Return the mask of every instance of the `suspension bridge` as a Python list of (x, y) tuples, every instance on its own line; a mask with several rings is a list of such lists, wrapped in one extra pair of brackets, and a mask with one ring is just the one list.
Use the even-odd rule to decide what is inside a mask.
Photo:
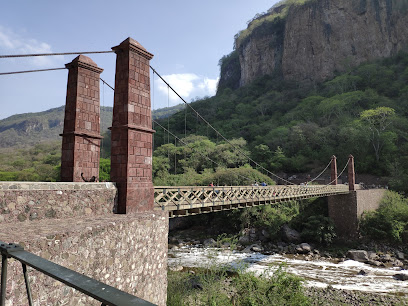
[[(39, 254), (62, 262), (74, 269), (83, 268), (82, 273), (87, 273), (110, 284), (155, 303), (165, 306), (166, 290), (166, 273), (168, 218), (286, 202), (316, 197), (329, 197), (329, 202), (329, 214), (341, 216), (339, 224), (347, 222), (356, 216), (354, 204), (359, 201), (355, 189), (354, 159), (351, 155), (341, 173), (337, 174), (337, 162), (334, 156), (320, 174), (306, 184), (296, 185), (265, 168), (225, 137), (174, 90), (150, 65), (153, 55), (136, 41), (129, 37), (111, 51), (73, 52), (46, 54), (4, 55), (0, 58), (81, 54), (63, 67), (0, 73), (5, 75), (68, 69), (68, 81), (64, 122), (62, 135), (61, 182), (49, 185), (17, 182), (0, 185), (0, 191), (8, 208), (0, 210), (0, 222), (4, 230), (0, 233), (0, 241), (21, 241)], [(153, 186), (152, 174), (153, 150), (153, 122), (183, 144), (183, 140), (152, 118), (151, 107), (150, 70), (162, 80), (186, 105), (201, 121), (253, 167), (284, 184), (264, 186)], [(96, 181), (99, 176), (99, 167), (101, 140), (100, 129), (100, 82), (114, 90), (113, 116), (111, 129), (111, 183), (83, 183), (83, 177)], [(116, 53), (115, 86), (111, 86), (99, 77), (103, 70), (84, 53)], [(314, 184), (330, 166), (330, 181), (324, 185)], [(67, 298), (67, 292), (45, 294), (44, 299), (53, 304), (49, 297), (60, 296), (62, 300)], [(347, 168), (348, 185), (338, 184), (338, 179)], [(72, 247), (85, 257), (86, 261), (69, 252)], [(213, 158), (204, 154), (205, 158), (215, 165), (220, 166)], [(112, 254), (113, 260), (107, 260), (98, 254)], [(14, 292), (14, 298), (25, 290), (21, 288)], [(2, 277), (2, 300), (6, 288)], [(332, 198), (339, 199), (334, 205), (330, 204)], [(13, 304), (22, 304), (16, 297)], [(10, 257), (8, 253), (2, 253), (3, 258)], [(254, 182), (249, 178), (243, 178), (248, 182)], [(103, 269), (93, 269), (102, 265)], [(31, 233), (42, 232), (36, 236)], [(82, 267), (89, 261), (89, 266)], [(49, 241), (44, 243), (45, 236)]]
[[(225, 137), (186, 101), (153, 67), (149, 65), (153, 75), (153, 85), (155, 74), (167, 87), (169, 93), (169, 89), (201, 120), (219, 137), (257, 168), (284, 183), (284, 185), (262, 186), (220, 186), (216, 187), (196, 186), (154, 186), (154, 209), (159, 210), (168, 211), (170, 217), (184, 216), (205, 213), (262, 205), (266, 205), (283, 202), (300, 200), (315, 197), (325, 197), (340, 194), (345, 194), (349, 192), (349, 187), (345, 185), (337, 185), (337, 179), (342, 174), (344, 170), (336, 177), (331, 175), (332, 181), (326, 185), (312, 185), (311, 183), (319, 178), (327, 169), (329, 165), (336, 162), (332, 160), (324, 170), (316, 177), (310, 180), (310, 184), (304, 185), (296, 185), (263, 167)], [(5, 58), (35, 56), (45, 56), (102, 53), (110, 53), (114, 51), (90, 51), (88, 52), (71, 52), (46, 54), (6, 55), (1, 57)], [(166, 128), (158, 121), (152, 119), (152, 123), (167, 133), (168, 142), (171, 135), (174, 139), (180, 143), (185, 144), (185, 142), (174, 133), (172, 133), (169, 126)], [(6, 75), (24, 73), (50, 71), (65, 69), (69, 69), (68, 64), (66, 68), (53, 68), (11, 72), (1, 72), (0, 75)], [(222, 166), (209, 156), (198, 153), (213, 164), (218, 166)], [(101, 78), (99, 78), (102, 83), (115, 92), (115, 88)], [(332, 171), (336, 171), (336, 165), (332, 164)], [(251, 178), (243, 177), (246, 181), (250, 182)]]

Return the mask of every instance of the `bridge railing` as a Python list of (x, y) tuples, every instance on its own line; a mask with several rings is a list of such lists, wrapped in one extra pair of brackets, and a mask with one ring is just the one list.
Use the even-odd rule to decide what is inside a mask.
[(30, 306), (33, 305), (32, 296), (28, 276), (27, 265), (39, 271), (89, 296), (102, 303), (101, 305), (111, 305), (122, 306), (135, 305), (146, 306), (154, 304), (103, 283), (79, 273), (54, 263), (29, 252), (24, 250), (22, 246), (12, 243), (7, 243), (0, 241), (0, 253), (2, 257), (1, 274), (0, 299), (0, 306), (6, 306), (7, 273), (8, 259), (9, 257), (21, 262), (26, 287), (28, 303)]
[(195, 187), (189, 186), (179, 186), (175, 187), (167, 186), (155, 186), (154, 191), (155, 209), (159, 210), (174, 211), (179, 211), (178, 215), (190, 213), (200, 213), (214, 211), (213, 207), (217, 210), (238, 208), (247, 206), (271, 204), (278, 202), (303, 199), (313, 197), (322, 197), (331, 195), (349, 193), (348, 186), (344, 185), (294, 185), (290, 186), (282, 185), (274, 185), (272, 186), (199, 186)]

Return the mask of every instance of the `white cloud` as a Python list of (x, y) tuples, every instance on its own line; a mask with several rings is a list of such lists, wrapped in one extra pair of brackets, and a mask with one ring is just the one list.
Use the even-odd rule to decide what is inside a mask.
[[(163, 77), (170, 86), (184, 99), (188, 102), (193, 98), (198, 97), (211, 96), (215, 95), (218, 79), (212, 79), (205, 77), (199, 76), (195, 74), (189, 73), (183, 74), (176, 74), (164, 75)], [(182, 102), (177, 95), (173, 93), (171, 89), (169, 91), (166, 84), (159, 79), (156, 79), (155, 82), (157, 85), (159, 91), (169, 99), (170, 106), (178, 104)], [(163, 102), (159, 107), (167, 107)]]
[[(43, 53), (51, 53), (52, 51), (51, 46), (44, 42), (39, 41), (35, 39), (21, 36), (10, 29), (2, 26), (0, 26), (0, 52), (3, 54), (20, 54)], [(31, 57), (23, 60), (38, 67), (47, 68), (53, 65), (60, 64), (62, 63), (64, 59), (63, 56), (53, 56), (51, 57)]]

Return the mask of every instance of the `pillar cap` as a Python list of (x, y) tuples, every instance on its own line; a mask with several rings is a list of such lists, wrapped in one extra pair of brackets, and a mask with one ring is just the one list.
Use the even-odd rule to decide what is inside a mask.
[(139, 42), (135, 40), (130, 37), (129, 37), (122, 42), (117, 46), (111, 48), (115, 53), (119, 53), (117, 52), (120, 51), (130, 50), (139, 54), (149, 60), (151, 60), (152, 59), (154, 55), (147, 51)]
[(99, 73), (103, 72), (103, 69), (98, 67), (96, 63), (90, 58), (86, 56), (82, 55), (78, 55), (72, 62), (66, 64), (65, 67), (69, 69), (72, 68), (79, 67), (83, 68)]

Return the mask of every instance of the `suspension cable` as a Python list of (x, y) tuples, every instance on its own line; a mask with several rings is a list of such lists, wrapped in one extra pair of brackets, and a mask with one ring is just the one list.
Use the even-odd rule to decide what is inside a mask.
[(114, 91), (115, 89), (111, 86), (105, 81), (101, 78), (100, 79), (101, 81), (110, 88)]
[(349, 158), (346, 164), (340, 174), (333, 180), (328, 184), (326, 186), (330, 185), (338, 179), (342, 175), (349, 163), (350, 159)]
[(109, 51), (93, 51), (75, 52), (71, 52), (51, 53), (46, 53), (26, 54), (18, 54), (4, 55), (0, 55), (0, 58), (11, 58), (28, 57), (47, 56), (56, 56), (67, 55), (86, 54), (95, 54), (108, 53), (112, 53), (115, 51), (111, 50)]
[[(188, 146), (189, 145), (173, 133), (170, 131), (169, 131), (162, 125), (157, 121), (155, 120), (153, 120), (155, 123), (156, 124), (171, 135), (181, 143), (186, 146)], [(218, 166), (219, 167), (221, 167), (221, 165), (209, 157), (209, 156), (197, 151), (198, 154), (207, 159)], [(254, 180), (250, 178), (242, 175), (240, 174), (236, 174), (239, 176), (249, 181), (250, 181)]]
[(62, 68), (53, 68), (43, 69), (29, 70), (23, 71), (5, 72), (1, 72), (0, 75), (5, 75), (20, 74), (25, 73), (40, 72), (49, 71), (60, 70), (67, 69), (64, 67), (60, 67)]
[(273, 173), (255, 161), (246, 154), (241, 150), (235, 146), (216, 129), (204, 118), (188, 103), (171, 87), (169, 83), (167, 83), (159, 73), (151, 66), (150, 67), (160, 78), (182, 101), (202, 120), (214, 131), (215, 131), (217, 135), (221, 135), (219, 136), (230, 145), (242, 155), (246, 157), (246, 158), (257, 166), (264, 170), (269, 174), (289, 184), (294, 185), (296, 185), (295, 184)]
[(319, 178), (328, 168), (331, 164), (331, 161), (330, 161), (321, 173), (313, 179), (308, 182), (309, 183), (311, 183)]

